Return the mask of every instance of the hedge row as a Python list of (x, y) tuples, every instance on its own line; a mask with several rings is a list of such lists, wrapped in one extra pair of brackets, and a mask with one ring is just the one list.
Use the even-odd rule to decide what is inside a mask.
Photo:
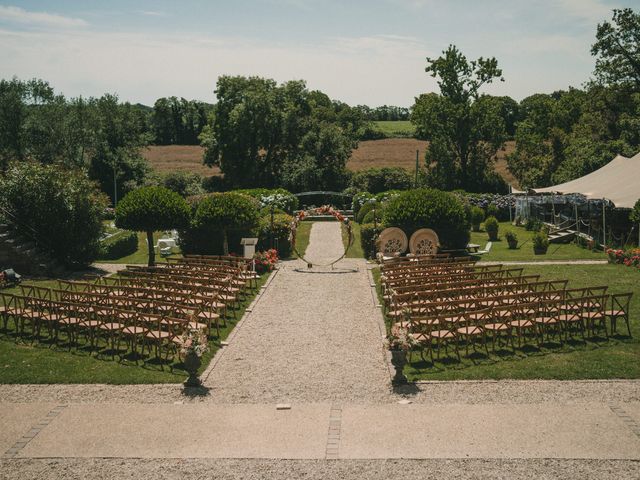
[(118, 259), (136, 252), (138, 247), (138, 236), (136, 232), (126, 231), (116, 233), (116, 234), (100, 242), (100, 250), (98, 258), (102, 260), (111, 260)]

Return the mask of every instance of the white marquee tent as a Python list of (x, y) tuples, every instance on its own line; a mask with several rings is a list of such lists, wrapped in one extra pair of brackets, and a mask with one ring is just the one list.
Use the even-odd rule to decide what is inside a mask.
[(588, 199), (606, 199), (613, 203), (616, 208), (632, 208), (640, 196), (640, 152), (631, 158), (627, 158), (619, 155), (610, 162), (596, 171), (574, 180), (557, 185), (544, 188), (533, 189), (534, 193), (561, 194), (582, 194)]

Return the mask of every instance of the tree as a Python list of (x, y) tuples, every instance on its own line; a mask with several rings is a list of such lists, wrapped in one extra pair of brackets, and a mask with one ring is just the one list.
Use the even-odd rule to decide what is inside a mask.
[(259, 219), (259, 211), (257, 201), (246, 195), (233, 192), (215, 193), (200, 201), (195, 211), (191, 227), (205, 233), (213, 233), (221, 230), (223, 237), (223, 252), (226, 256), (229, 252), (228, 239), (228, 232), (255, 228)]
[(184, 227), (189, 223), (190, 208), (184, 199), (178, 194), (163, 187), (142, 187), (128, 193), (117, 205), (115, 223), (118, 228), (146, 232), (148, 249), (148, 266), (154, 265), (155, 259), (153, 232), (158, 231)]
[(425, 71), (438, 80), (441, 94), (426, 94), (416, 98), (411, 119), (416, 126), (417, 136), (430, 142), (426, 155), (429, 183), (446, 189), (461, 188), (473, 191), (483, 190), (488, 182), (488, 168), (505, 139), (505, 127), (500, 107), (488, 97), (480, 95), (480, 88), (502, 75), (495, 58), (470, 61), (452, 44), (441, 56), (435, 59), (427, 58), (428, 65)]
[(606, 21), (597, 27), (596, 42), (592, 45), (591, 52), (596, 57), (596, 66), (595, 70), (596, 78), (605, 85), (615, 85), (631, 87), (636, 91), (640, 89), (640, 14), (636, 13), (630, 8), (614, 9), (611, 23)]
[(52, 254), (54, 258), (68, 265), (87, 265), (97, 258), (99, 251), (99, 241), (103, 231), (103, 213), (108, 203), (106, 196), (99, 191), (96, 184), (88, 179), (85, 173), (76, 169), (71, 170), (59, 165), (44, 165), (34, 162), (16, 162), (11, 165), (0, 179), (1, 203), (18, 221), (15, 226), (21, 234)]

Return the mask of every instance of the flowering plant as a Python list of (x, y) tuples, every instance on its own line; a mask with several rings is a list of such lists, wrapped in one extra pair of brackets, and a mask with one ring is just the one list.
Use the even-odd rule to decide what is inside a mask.
[(398, 326), (393, 326), (390, 332), (386, 338), (386, 346), (391, 350), (397, 350), (408, 351), (412, 349), (417, 343), (413, 337), (410, 334), (408, 329), (404, 327)]
[(180, 352), (182, 356), (186, 356), (192, 353), (200, 357), (209, 350), (209, 347), (206, 333), (203, 329), (195, 328), (187, 328), (183, 333), (181, 337), (181, 343)]
[(277, 249), (269, 249), (271, 250), (256, 252), (253, 258), (256, 268), (260, 273), (268, 271), (273, 271), (279, 259)]
[(621, 249), (607, 249), (606, 252), (608, 259), (609, 263), (616, 264), (623, 264), (630, 267), (635, 267), (640, 269), (640, 248), (636, 248), (625, 251)]

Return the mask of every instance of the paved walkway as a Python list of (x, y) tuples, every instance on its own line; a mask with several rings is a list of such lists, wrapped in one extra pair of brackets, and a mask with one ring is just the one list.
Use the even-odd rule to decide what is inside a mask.
[[(348, 259), (333, 269), (314, 267), (310, 273), (302, 261), (286, 261), (232, 335), (205, 377), (207, 395), (185, 395), (179, 385), (106, 386), (102, 385), (0, 385), (0, 478), (185, 478), (335, 478), (380, 479), (401, 475), (405, 478), (640, 478), (640, 381), (585, 381), (427, 382), (391, 391), (388, 366), (382, 344), (381, 315), (370, 289), (371, 278), (364, 261)], [(341, 254), (339, 225), (325, 222), (314, 224), (307, 256), (312, 263), (327, 263)]]

